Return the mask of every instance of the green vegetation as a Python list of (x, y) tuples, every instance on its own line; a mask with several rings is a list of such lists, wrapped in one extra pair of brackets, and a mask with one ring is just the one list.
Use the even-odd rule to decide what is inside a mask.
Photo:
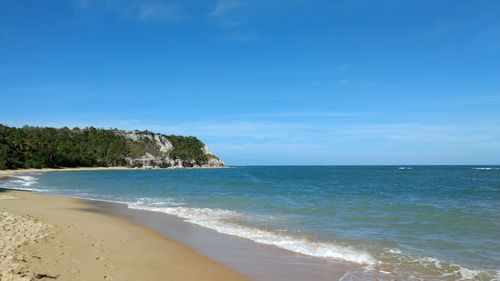
[(199, 140), (195, 137), (189, 136), (190, 137), (170, 135), (166, 138), (171, 142), (172, 146), (173, 144), (174, 149), (169, 152), (169, 156), (174, 159), (188, 159), (196, 161), (198, 163), (202, 163), (208, 161), (208, 155), (204, 153), (203, 147), (204, 149), (204, 144)]
[[(148, 138), (147, 138), (136, 141), (134, 141), (127, 139), (127, 146), (129, 149), (129, 154), (128, 156), (135, 158), (139, 157), (145, 154), (145, 153), (149, 153), (155, 156), (165, 156), (158, 150), (156, 142)], [(152, 132), (148, 132), (146, 133), (150, 133)], [(145, 132), (140, 132), (143, 133)]]
[(128, 149), (124, 138), (117, 136), (110, 130), (97, 129), (92, 127), (83, 129), (76, 128), (72, 129), (66, 128), (59, 129), (51, 128), (30, 127), (16, 128), (0, 125), (0, 169), (33, 168), (48, 168), (67, 167), (90, 166), (115, 166), (124, 164), (124, 155), (128, 154)]
[[(134, 141), (123, 136), (116, 130), (97, 129), (92, 127), (83, 129), (77, 128), (63, 128), (59, 129), (42, 127), (27, 127), (17, 128), (0, 125), (0, 169), (37, 168), (82, 167), (99, 167), (127, 165), (127, 157), (136, 158), (148, 153), (157, 157), (170, 158), (185, 161), (194, 161), (199, 164), (207, 161), (209, 157), (203, 150), (204, 144), (195, 137), (171, 136), (166, 136), (174, 148), (166, 154), (160, 151), (153, 139), (145, 138)], [(150, 132), (137, 132), (147, 134), (153, 134)]]

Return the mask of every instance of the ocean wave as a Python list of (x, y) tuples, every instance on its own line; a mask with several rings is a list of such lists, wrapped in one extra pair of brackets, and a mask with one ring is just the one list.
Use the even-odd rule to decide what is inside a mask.
[(240, 219), (245, 216), (230, 210), (203, 208), (191, 208), (178, 206), (168, 207), (159, 207), (150, 205), (144, 202), (148, 200), (140, 200), (129, 204), (129, 208), (161, 212), (164, 213), (177, 216), (188, 222), (211, 229), (223, 234), (236, 236), (252, 240), (258, 243), (274, 246), (294, 252), (310, 256), (345, 261), (365, 265), (373, 265), (377, 261), (368, 253), (349, 246), (337, 245), (332, 243), (312, 241), (308, 239), (303, 239), (286, 235), (275, 233), (271, 231), (254, 228), (229, 222), (229, 221)]
[[(471, 280), (500, 280), (500, 271), (496, 270), (475, 270), (467, 268), (461, 265), (444, 261), (434, 257), (409, 254), (397, 249), (387, 249), (380, 255), (380, 259), (376, 267), (377, 268), (389, 268), (389, 271), (397, 275), (401, 272), (411, 273), (415, 278), (411, 280), (443, 280), (441, 279), (462, 281)], [(347, 280), (356, 280), (354, 279), (344, 279)], [(407, 271), (411, 268), (411, 272)]]
[(376, 280), (380, 281), (399, 280), (426, 281), (432, 280), (436, 281), (441, 280), (466, 281), (500, 281), (500, 270), (473, 270), (460, 265), (440, 260), (434, 257), (413, 255), (404, 252), (398, 249), (386, 249), (381, 255), (379, 260), (376, 265), (366, 267), (361, 270), (352, 271), (348, 272), (338, 280), (341, 281), (357, 281)]
[(14, 186), (2, 185), (4, 186), (0, 186), (1, 187), (13, 190), (25, 191), (38, 192), (47, 192), (51, 191), (48, 189), (38, 188), (34, 188), (22, 187)]
[(399, 170), (411, 170), (414, 168), (410, 167), (398, 167)]
[(130, 206), (138, 207), (145, 206), (164, 207), (181, 206), (185, 205), (185, 203), (166, 197), (161, 198), (151, 197), (141, 197), (143, 198), (138, 198), (136, 202), (130, 203), (128, 203), (130, 208)]
[(35, 188), (30, 187), (38, 183), (38, 178), (32, 175), (12, 175), (9, 179), (1, 184), (1, 187), (10, 189), (19, 190), (31, 191), (44, 192), (49, 191), (46, 189), (37, 187)]
[(11, 177), (15, 179), (10, 180), (11, 183), (19, 184), (25, 187), (28, 187), (32, 185), (37, 183), (37, 181), (38, 181), (36, 177), (29, 175), (16, 175)]
[(493, 170), (500, 170), (500, 168), (496, 167), (476, 167), (471, 169), (476, 170), (484, 170), (488, 171)]
[[(131, 200), (120, 198), (97, 199), (95, 194), (79, 193), (77, 198), (126, 204), (130, 209), (140, 209), (165, 213), (179, 217), (190, 223), (211, 229), (223, 234), (231, 235), (249, 239), (258, 243), (270, 245), (298, 253), (315, 257), (356, 263), (362, 265), (364, 269), (346, 274), (341, 280), (407, 280), (409, 276), (414, 276), (408, 280), (492, 280), (500, 281), (500, 270), (486, 270), (472, 269), (456, 264), (440, 260), (436, 258), (416, 255), (408, 253), (396, 248), (386, 249), (382, 252), (370, 250), (369, 252), (361, 248), (335, 242), (315, 241), (285, 233), (252, 227), (235, 222), (255, 221), (257, 218), (229, 210), (213, 208), (197, 208), (189, 207), (183, 202), (176, 199), (168, 198), (145, 197)], [(2, 186), (7, 188), (43, 192), (51, 192), (36, 185), (38, 178), (34, 175), (15, 175), (8, 181), (3, 182)], [(500, 169), (489, 167), (482, 167), (477, 170)], [(66, 191), (58, 188), (57, 192)]]

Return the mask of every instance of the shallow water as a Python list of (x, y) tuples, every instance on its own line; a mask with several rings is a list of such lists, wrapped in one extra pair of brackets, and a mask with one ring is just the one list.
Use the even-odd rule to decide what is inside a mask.
[(2, 186), (36, 190), (48, 193), (128, 203), (129, 208), (150, 210), (175, 215), (189, 222), (224, 233), (289, 250), (298, 253), (328, 260), (337, 260), (361, 265), (365, 270), (346, 275), (343, 280), (391, 279), (420, 280), (499, 280), (500, 265), (500, 166), (418, 166), (406, 167), (388, 166), (296, 166), (292, 167), (238, 167), (226, 169), (192, 170), (147, 170), (58, 172), (16, 177), (12, 181), (2, 182)]

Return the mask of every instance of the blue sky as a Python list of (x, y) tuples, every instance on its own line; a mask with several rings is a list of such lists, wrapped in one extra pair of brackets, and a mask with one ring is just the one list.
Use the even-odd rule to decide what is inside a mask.
[(0, 0), (0, 122), (8, 125), (81, 126), (128, 129), (147, 129), (161, 132), (198, 136), (229, 164), (500, 164), (500, 1), (330, 0), (267, 0), (122, 0), (27, 1)]

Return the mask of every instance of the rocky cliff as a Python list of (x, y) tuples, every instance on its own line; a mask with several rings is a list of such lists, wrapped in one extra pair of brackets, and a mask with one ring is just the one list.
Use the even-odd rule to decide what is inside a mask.
[(201, 168), (205, 167), (212, 168), (224, 167), (224, 162), (212, 153), (207, 146), (195, 137), (187, 137), (170, 135), (164, 135), (147, 131), (116, 131), (116, 135), (123, 137), (127, 140), (127, 144), (129, 152), (125, 159), (127, 166), (131, 167), (152, 168), (184, 168), (186, 167)]
[(122, 166), (152, 168), (214, 167), (223, 167), (224, 163), (207, 148), (205, 144), (195, 137), (189, 136), (166, 135), (145, 131), (125, 131), (114, 129), (101, 129), (92, 127), (82, 128), (57, 128), (24, 126), (20, 128), (11, 127), (0, 124), (0, 170), (7, 169), (82, 167), (107, 167)]

